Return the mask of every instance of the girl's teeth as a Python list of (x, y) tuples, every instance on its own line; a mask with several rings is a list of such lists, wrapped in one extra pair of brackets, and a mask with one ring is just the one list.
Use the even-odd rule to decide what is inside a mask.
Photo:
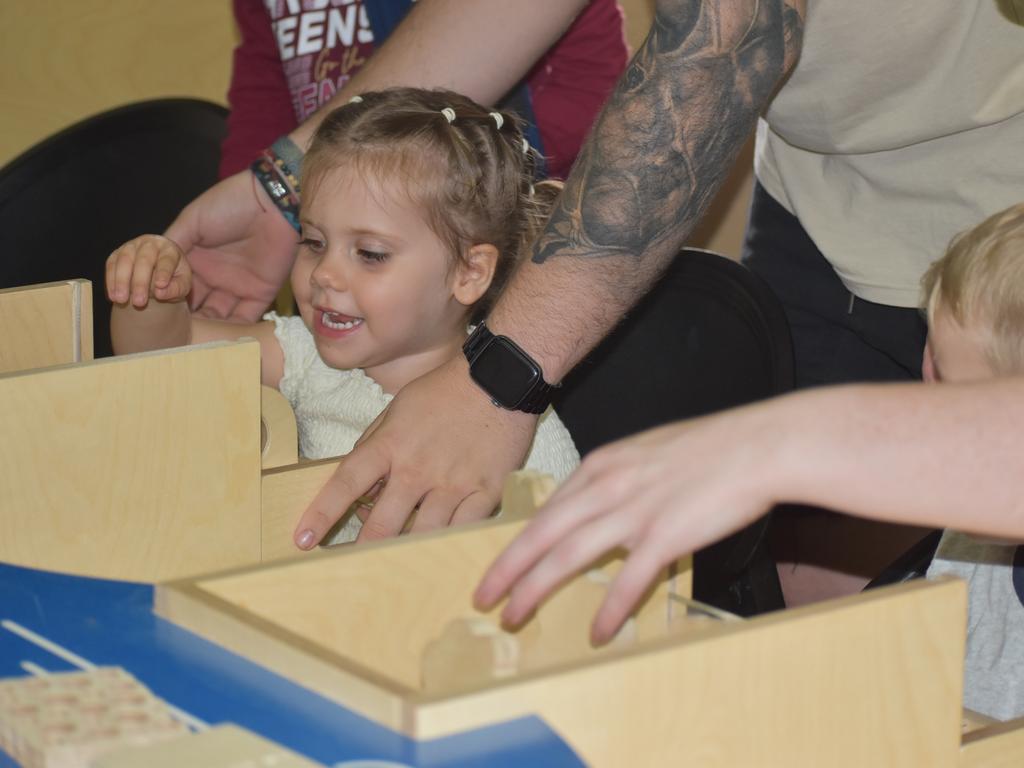
[(333, 319), (334, 316), (324, 312), (322, 319), (324, 325), (330, 328), (338, 330), (346, 330), (351, 329), (361, 324), (363, 320), (359, 319), (343, 322), (339, 322)]

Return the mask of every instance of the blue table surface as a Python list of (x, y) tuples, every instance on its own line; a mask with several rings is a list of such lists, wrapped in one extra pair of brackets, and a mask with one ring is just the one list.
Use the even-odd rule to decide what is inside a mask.
[[(183, 719), (197, 729), (225, 722), (238, 724), (325, 765), (344, 766), (348, 761), (379, 760), (384, 765), (433, 767), (581, 766), (585, 763), (538, 717), (525, 718), (420, 743), (375, 723), (319, 695), (156, 616), (152, 611), (153, 589), (150, 585), (84, 578), (0, 564), (0, 678), (120, 665), (180, 712)], [(17, 765), (0, 750), (0, 768)]]

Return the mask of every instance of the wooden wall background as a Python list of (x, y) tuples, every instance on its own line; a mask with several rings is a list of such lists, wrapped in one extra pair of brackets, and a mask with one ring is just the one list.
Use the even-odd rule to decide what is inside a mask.
[[(149, 98), (194, 96), (225, 104), (232, 52), (237, 39), (229, 0), (182, 0), (155, 2), (148, 0), (1, 0), (0, 5), (0, 155), (0, 166), (46, 137), (83, 118), (109, 108)], [(749, 197), (751, 154), (748, 147), (705, 223), (695, 235), (693, 243), (734, 257), (738, 255)], [(641, 44), (652, 19), (654, 0), (620, 0), (627, 17), (629, 41), (634, 48)]]

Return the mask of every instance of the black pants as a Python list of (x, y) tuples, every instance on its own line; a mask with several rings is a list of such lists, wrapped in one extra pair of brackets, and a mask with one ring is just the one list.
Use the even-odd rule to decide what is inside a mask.
[[(798, 388), (847, 382), (916, 380), (921, 378), (921, 360), (927, 333), (926, 323), (918, 310), (885, 306), (853, 297), (795, 217), (771, 197), (759, 184), (755, 184), (743, 256), (744, 263), (766, 281), (782, 301), (792, 331)], [(787, 579), (802, 565), (813, 565), (863, 578), (865, 582), (889, 567), (929, 532), (925, 529), (871, 522), (798, 505), (785, 505), (774, 509), (768, 535), (772, 557), (787, 568)], [(808, 570), (803, 582), (783, 582), (788, 602), (802, 601), (815, 592), (816, 576)]]
[(797, 388), (860, 381), (892, 381), (920, 379), (922, 356), (927, 330), (919, 310), (881, 305), (853, 297), (796, 218), (771, 197), (759, 183), (755, 183), (742, 261), (766, 281), (783, 303), (793, 336)]

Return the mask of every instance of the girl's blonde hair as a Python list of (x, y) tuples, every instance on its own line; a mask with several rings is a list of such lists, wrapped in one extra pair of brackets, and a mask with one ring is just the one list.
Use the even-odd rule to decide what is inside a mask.
[(932, 264), (921, 280), (929, 324), (933, 323), (937, 309), (942, 306), (963, 328), (969, 324), (981, 334), (987, 358), (996, 372), (1003, 374), (1024, 371), (1024, 204), (1017, 204), (991, 216), (980, 224), (954, 237), (944, 256)]
[(484, 317), (517, 263), (548, 218), (562, 186), (558, 181), (534, 182), (538, 156), (524, 138), (521, 121), (515, 115), (486, 108), (461, 95), (442, 89), (395, 88), (363, 94), (329, 113), (319, 127), (304, 159), (301, 183), (304, 199), (310, 199), (329, 172), (342, 167), (382, 178), (399, 178), (405, 183), (410, 199), (423, 210), (432, 229), (451, 251), (454, 259), (464, 259), (470, 246), (485, 243), (493, 244), (499, 252), (494, 278), (485, 296), (473, 307), (473, 317)]

